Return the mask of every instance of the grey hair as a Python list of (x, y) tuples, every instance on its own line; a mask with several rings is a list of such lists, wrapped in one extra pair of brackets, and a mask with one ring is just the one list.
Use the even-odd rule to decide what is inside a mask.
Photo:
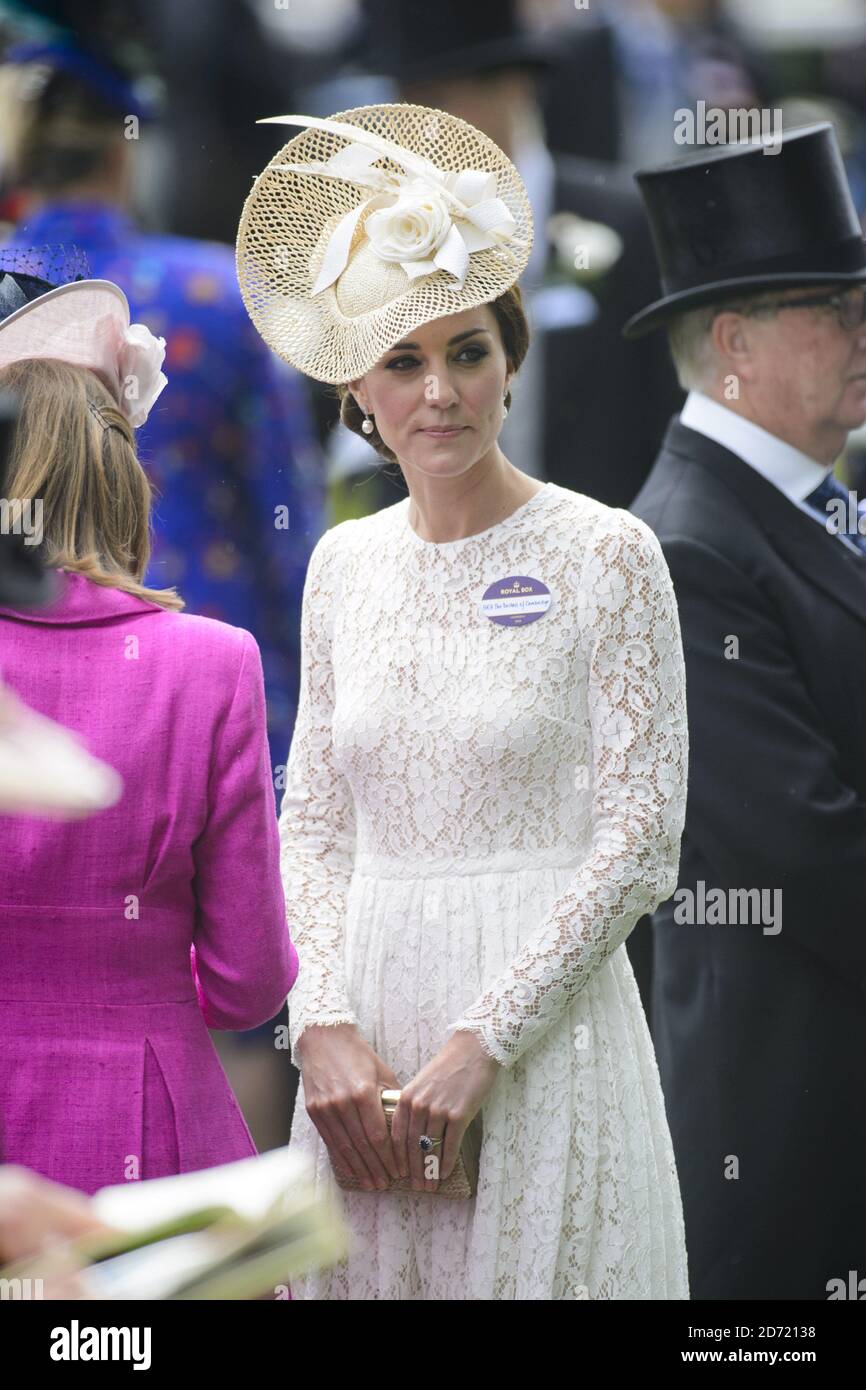
[(754, 307), (767, 291), (763, 290), (751, 295), (714, 304), (701, 306), (678, 315), (667, 325), (668, 341), (679, 383), (683, 390), (703, 390), (710, 382), (716, 358), (711, 336), (712, 326), (716, 315), (724, 310), (742, 313), (754, 312)]
[(669, 346), (680, 386), (685, 391), (698, 390), (707, 385), (715, 356), (711, 339), (711, 330), (717, 307), (704, 305), (676, 316), (667, 326)]

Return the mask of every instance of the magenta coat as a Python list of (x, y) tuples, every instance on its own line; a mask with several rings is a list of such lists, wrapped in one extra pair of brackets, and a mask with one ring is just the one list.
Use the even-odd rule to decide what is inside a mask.
[(279, 866), (279, 841), (266, 731), (263, 672), (258, 647), (250, 632), (209, 618), (173, 612), (71, 573), (61, 572), (62, 595), (51, 607), (25, 614), (0, 607), (0, 675), (24, 702), (80, 735), (90, 752), (119, 770), (125, 789), (116, 806), (76, 821), (0, 816), (0, 1161), (17, 1163), (90, 1194), (102, 1185), (208, 1167), (257, 1152), (206, 1028), (241, 1030), (265, 1023), (279, 1011), (297, 975), (298, 962), (289, 934)]

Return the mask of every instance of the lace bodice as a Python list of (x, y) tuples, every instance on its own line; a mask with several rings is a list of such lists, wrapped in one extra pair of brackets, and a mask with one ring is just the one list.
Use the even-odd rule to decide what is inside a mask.
[[(281, 860), (289, 922), (301, 968), (289, 1001), (291, 1043), (312, 1023), (358, 1022), (346, 993), (342, 925), (353, 867), (399, 875), (458, 874), (549, 864), (574, 864), (572, 880), (508, 967), (446, 1031), (470, 1030), (503, 1066), (510, 1066), (554, 1021), (637, 922), (675, 890), (685, 810), (688, 753), (683, 653), (671, 580), (658, 541), (643, 521), (550, 482), (505, 520), (481, 534), (442, 544), (421, 540), (408, 522), (408, 497), (370, 517), (342, 522), (321, 536), (310, 559), (303, 600), (301, 690), (280, 817)], [(510, 576), (539, 578), (553, 595), (549, 609), (535, 621), (506, 626), (485, 617), (479, 601), (491, 582)]]

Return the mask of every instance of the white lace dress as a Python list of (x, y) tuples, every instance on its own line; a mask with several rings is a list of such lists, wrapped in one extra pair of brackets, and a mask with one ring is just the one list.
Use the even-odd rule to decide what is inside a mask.
[[(409, 499), (326, 531), (312, 553), (303, 600), (301, 693), (280, 818), (282, 868), (290, 926), (301, 966), (288, 1004), (292, 1047), (306, 1025), (353, 1022), (405, 1086), (458, 1029), (469, 1029), (502, 1065), (483, 1108), (484, 1136), (477, 1196), (459, 1201), (422, 1193), (345, 1192), (334, 1183), (327, 1149), (307, 1114), (301, 1081), (290, 1144), (314, 1158), (318, 1180), (340, 1196), (354, 1247), (346, 1262), (292, 1283), (298, 1299), (687, 1299), (688, 1287), (681, 1200), (655, 1055), (624, 941), (638, 919), (675, 891), (685, 807), (688, 750), (683, 656), (672, 583), (656, 537), (641, 520), (549, 482), (508, 518), (480, 534), (442, 544), (422, 540), (408, 523)], [(479, 604), (489, 586), (516, 577), (538, 580), (551, 592), (549, 608), (532, 621), (493, 622)]]

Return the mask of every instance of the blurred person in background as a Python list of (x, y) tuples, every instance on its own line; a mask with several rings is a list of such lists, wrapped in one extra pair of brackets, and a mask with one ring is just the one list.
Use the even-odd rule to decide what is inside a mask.
[(547, 34), (556, 43), (560, 62), (542, 93), (542, 109), (554, 151), (619, 162), (629, 169), (677, 157), (683, 150), (675, 142), (674, 112), (679, 108), (693, 108), (698, 99), (722, 108), (774, 104), (778, 78), (768, 55), (764, 55), (732, 19), (721, 0), (597, 0), (589, 8), (577, 9), (571, 0), (525, 0), (521, 8), (535, 31)]
[(167, 383), (161, 368), (165, 345), (140, 324), (130, 325), (128, 302), (116, 284), (71, 275), (63, 256), (0, 252), (0, 389), (15, 393), (20, 411), (5, 485), (10, 497), (36, 507), (38, 556), (59, 582), (57, 597), (39, 609), (0, 608), (0, 671), (17, 699), (75, 734), (123, 779), (123, 795), (104, 810), (83, 820), (56, 823), (37, 816), (0, 817), (0, 954), (4, 966), (0, 1014), (0, 1162), (19, 1165), (89, 1194), (108, 1184), (206, 1168), (257, 1152), (206, 1029), (249, 1029), (274, 1016), (295, 980), (299, 964), (287, 927), (266, 732), (264, 684), (259, 648), (248, 630), (187, 613), (176, 590), (148, 587), (151, 489), (136, 454), (135, 434)]

